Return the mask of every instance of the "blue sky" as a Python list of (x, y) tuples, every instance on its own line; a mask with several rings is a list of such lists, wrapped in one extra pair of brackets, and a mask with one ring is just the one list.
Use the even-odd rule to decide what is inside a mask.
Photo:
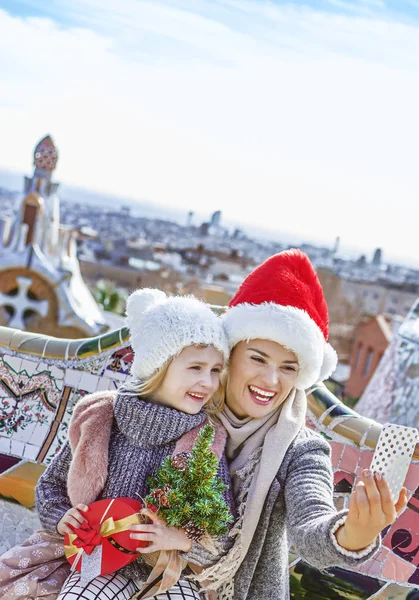
[(419, 138), (419, 0), (386, 1), (382, 0), (321, 0), (313, 2), (265, 2), (253, 0), (190, 0), (166, 2), (159, 0), (55, 0), (0, 1), (0, 117), (3, 143), (0, 148), (0, 167), (30, 173), (33, 146), (45, 133), (52, 133), (61, 152), (56, 178), (66, 183), (186, 209), (222, 209), (226, 216), (263, 227), (329, 243), (339, 234), (345, 244), (370, 251), (380, 245), (391, 258), (411, 260), (418, 256), (417, 242), (419, 178), (417, 142)]
[[(252, 3), (258, 7), (265, 7), (268, 11), (270, 7), (282, 7), (291, 5), (295, 7), (310, 7), (318, 11), (350, 15), (378, 16), (406, 22), (418, 20), (419, 0), (320, 0), (310, 1), (306, 0), (289, 2), (279, 0), (268, 2), (261, 0), (256, 0)], [(64, 24), (74, 24), (83, 20), (82, 14), (70, 9), (59, 0), (52, 0), (47, 4), (41, 0), (3, 0), (1, 4), (2, 8), (13, 14), (26, 17), (31, 16), (49, 16)], [(168, 0), (159, 3), (168, 8), (182, 9), (192, 13), (219, 20), (237, 26), (237, 17), (239, 12), (243, 10), (239, 2), (231, 2), (220, 0), (205, 1), (181, 0)], [(117, 11), (116, 4), (113, 8)]]

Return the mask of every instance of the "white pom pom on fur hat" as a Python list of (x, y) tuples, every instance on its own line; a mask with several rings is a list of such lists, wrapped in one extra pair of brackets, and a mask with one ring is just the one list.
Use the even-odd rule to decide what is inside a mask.
[(167, 298), (165, 293), (159, 289), (147, 288), (137, 290), (128, 297), (126, 308), (127, 322), (129, 329), (137, 327), (148, 310), (153, 306), (165, 302)]
[(224, 362), (228, 360), (229, 352), (227, 340), (219, 317), (203, 302), (191, 296), (168, 296), (160, 290), (148, 288), (144, 288), (133, 292), (128, 299), (126, 312), (127, 316), (127, 324), (130, 330), (132, 348), (134, 352), (134, 359), (131, 369), (131, 374), (139, 379), (147, 379), (171, 358), (176, 356), (185, 348), (192, 345), (212, 345), (223, 354)]

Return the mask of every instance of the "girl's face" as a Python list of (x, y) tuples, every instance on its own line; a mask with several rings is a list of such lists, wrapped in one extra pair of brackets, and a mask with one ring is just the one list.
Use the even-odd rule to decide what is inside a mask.
[(255, 418), (261, 418), (272, 412), (285, 400), (295, 384), (298, 374), (298, 363), (296, 355), (279, 344), (270, 340), (256, 339), (248, 342), (242, 341), (235, 346), (231, 356), (226, 392), (226, 402), (228, 406), (237, 417), (242, 418), (248, 417)]
[(197, 414), (218, 389), (220, 382), (220, 376), (224, 363), (222, 354), (212, 346), (204, 347), (188, 346), (170, 363), (165, 377), (161, 385), (152, 395), (156, 402), (189, 414)]

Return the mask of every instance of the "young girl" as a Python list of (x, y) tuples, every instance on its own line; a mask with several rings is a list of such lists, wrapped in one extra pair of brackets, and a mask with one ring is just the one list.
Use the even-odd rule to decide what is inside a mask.
[[(36, 489), (36, 505), (42, 525), (48, 533), (64, 535), (84, 522), (88, 504), (93, 501), (108, 498), (145, 496), (148, 492), (147, 478), (155, 473), (166, 457), (173, 454), (181, 441), (208, 421), (204, 406), (208, 412), (216, 410), (215, 396), (220, 386), (220, 376), (228, 356), (228, 346), (218, 317), (203, 303), (191, 297), (168, 297), (159, 290), (143, 289), (133, 293), (128, 300), (127, 315), (135, 358), (131, 370), (134, 379), (120, 388), (114, 397), (108, 392), (99, 392), (80, 401), (75, 409), (67, 442), (40, 479)], [(74, 572), (67, 578), (58, 600), (128, 599), (139, 590), (150, 575), (151, 568), (142, 557), (112, 575), (97, 577), (86, 585), (81, 585), (79, 573)], [(169, 527), (150, 510), (145, 509), (141, 512), (150, 519), (150, 524), (131, 526), (131, 539), (148, 542), (147, 547), (137, 549), (143, 555), (162, 550), (178, 550), (187, 561), (193, 555), (192, 542), (181, 528)], [(198, 586), (182, 577), (163, 595), (161, 588), (155, 599), (199, 598)], [(229, 473), (220, 442), (224, 435), (217, 428), (214, 451), (220, 456), (218, 476), (229, 486)], [(227, 489), (224, 494), (225, 501), (232, 507), (231, 492)], [(222, 552), (223, 541), (217, 547)]]

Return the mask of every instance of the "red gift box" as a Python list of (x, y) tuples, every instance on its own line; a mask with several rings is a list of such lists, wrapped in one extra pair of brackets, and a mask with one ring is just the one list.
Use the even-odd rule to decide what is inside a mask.
[(123, 498), (101, 500), (89, 505), (89, 510), (82, 514), (88, 521), (78, 528), (73, 528), (75, 534), (66, 534), (64, 540), (65, 554), (73, 569), (83, 574), (83, 558), (86, 563), (93, 552), (101, 551), (100, 572), (94, 573), (90, 572), (91, 578), (112, 573), (127, 565), (138, 557), (137, 547), (146, 547), (148, 542), (136, 540), (130, 537), (132, 524), (144, 523), (144, 518), (138, 514), (143, 507), (142, 503), (134, 499), (122, 497)]

